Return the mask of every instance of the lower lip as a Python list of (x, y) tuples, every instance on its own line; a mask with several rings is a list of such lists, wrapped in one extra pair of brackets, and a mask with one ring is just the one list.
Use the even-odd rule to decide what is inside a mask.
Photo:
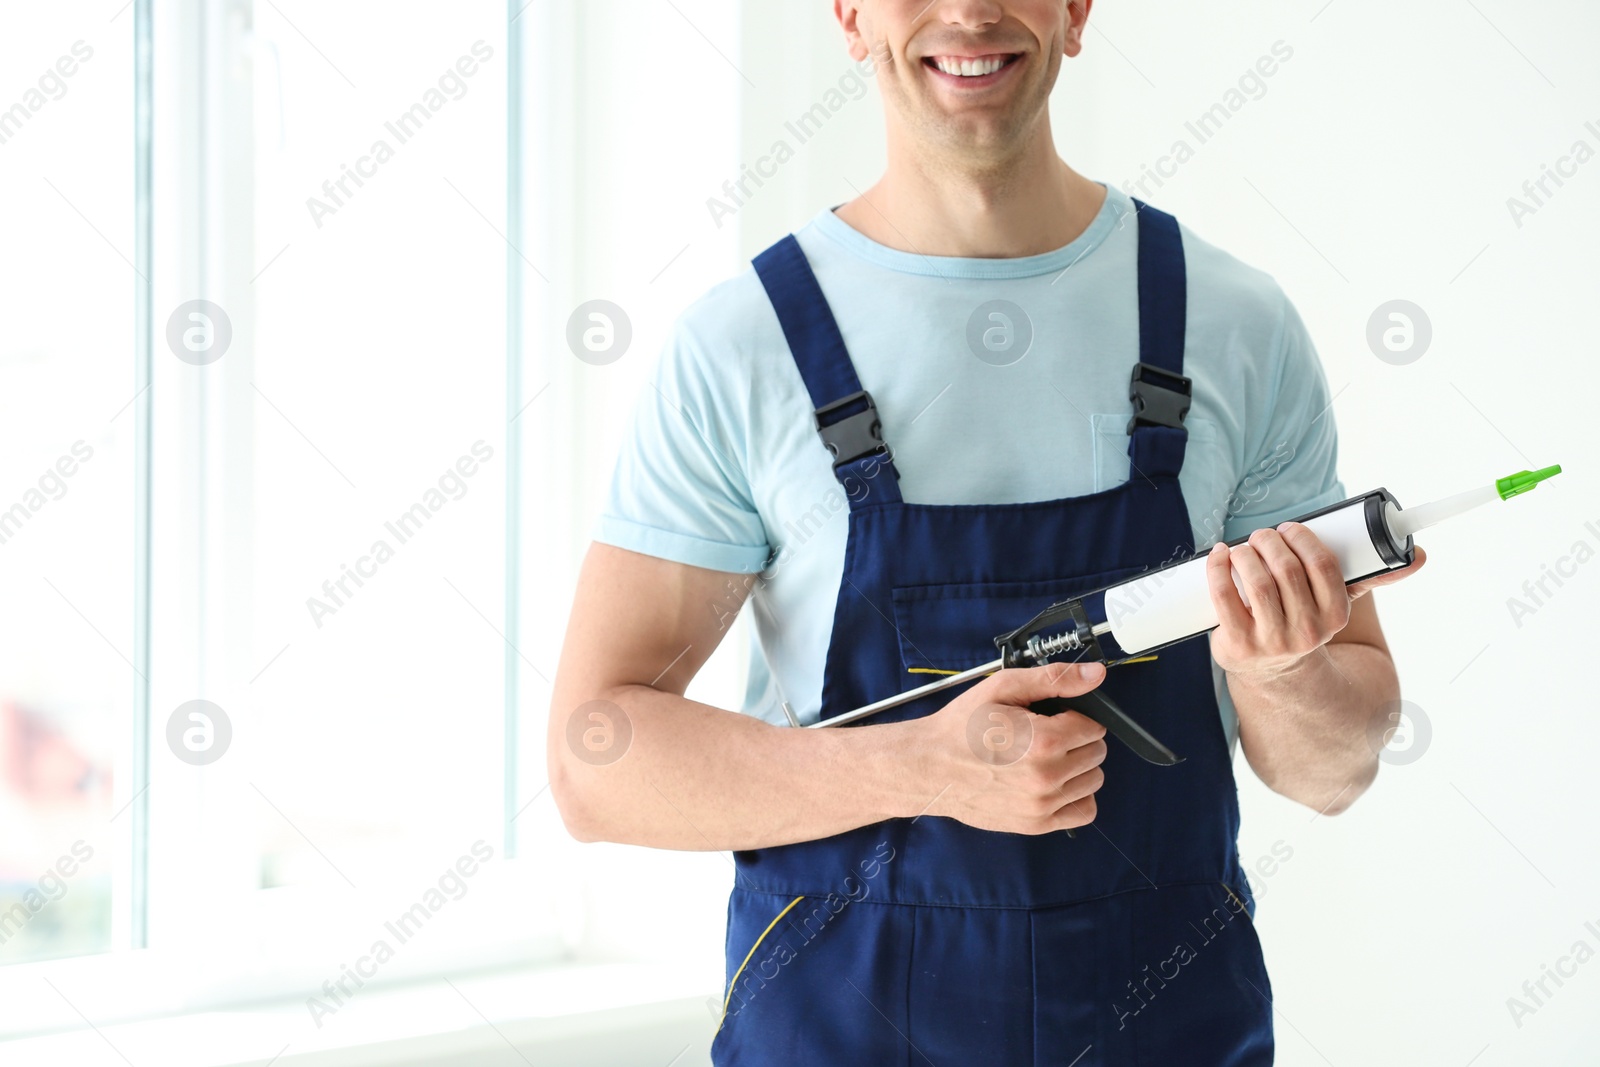
[(986, 88), (994, 85), (1005, 78), (1023, 62), (1023, 57), (1018, 56), (991, 73), (980, 76), (964, 76), (948, 74), (930, 62), (924, 61), (923, 65), (936, 79), (953, 88), (961, 90), (973, 90)]

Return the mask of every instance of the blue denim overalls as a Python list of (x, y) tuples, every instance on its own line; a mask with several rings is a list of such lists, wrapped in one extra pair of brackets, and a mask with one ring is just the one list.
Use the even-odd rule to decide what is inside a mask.
[[(1186, 759), (1175, 767), (1152, 766), (1109, 737), (1096, 820), (1073, 836), (993, 833), (933, 815), (875, 823), (827, 839), (736, 853), (737, 874), (728, 909), (726, 1007), (711, 1051), (718, 1065), (1023, 1065), (1073, 1067), (1269, 1065), (1273, 1055), (1271, 991), (1253, 921), (1254, 906), (1237, 855), (1238, 797), (1215, 698), (1208, 643), (1190, 640), (1109, 670), (1102, 690)], [(824, 719), (927, 682), (927, 671), (964, 670), (995, 659), (994, 637), (1022, 625), (1044, 606), (1194, 551), (1190, 519), (1178, 480), (1187, 441), (1181, 418), (1130, 424), (1130, 480), (1102, 492), (1050, 501), (993, 505), (907, 504), (833, 317), (797, 241), (789, 235), (754, 260), (812, 400), (840, 482), (852, 481), (846, 555), (825, 669), (821, 714)], [(1176, 219), (1136, 200), (1140, 351), (1147, 379), (1183, 370), (1187, 277)], [(954, 696), (951, 690), (885, 713), (866, 724), (931, 714)]]

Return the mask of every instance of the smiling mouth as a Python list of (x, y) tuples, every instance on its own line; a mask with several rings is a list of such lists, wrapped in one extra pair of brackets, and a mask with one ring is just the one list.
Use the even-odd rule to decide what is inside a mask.
[(924, 64), (930, 68), (953, 78), (974, 81), (988, 79), (1011, 65), (1020, 58), (1020, 54), (995, 54), (975, 57), (947, 56), (932, 56), (923, 58)]

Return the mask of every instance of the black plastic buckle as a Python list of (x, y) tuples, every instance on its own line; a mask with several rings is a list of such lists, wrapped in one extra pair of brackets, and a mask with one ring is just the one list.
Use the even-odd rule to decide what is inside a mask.
[(1134, 414), (1128, 425), (1127, 432), (1131, 435), (1138, 426), (1157, 425), (1183, 429), (1183, 420), (1191, 404), (1191, 379), (1142, 361), (1136, 364), (1130, 380), (1130, 399), (1134, 404)]
[[(863, 390), (817, 408), (814, 413), (816, 427), (825, 445), (833, 456), (833, 467), (835, 468), (870, 454), (887, 451), (877, 410), (869, 393)], [(865, 400), (865, 409), (830, 423), (824, 424), (824, 417), (859, 400)]]

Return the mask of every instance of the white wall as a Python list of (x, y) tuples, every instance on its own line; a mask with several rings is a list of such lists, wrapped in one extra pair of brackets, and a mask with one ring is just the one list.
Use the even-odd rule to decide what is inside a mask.
[[(1600, 566), (1583, 565), (1533, 614), (1515, 620), (1506, 601), (1580, 543), (1600, 551), (1600, 508), (1587, 417), (1567, 414), (1594, 376), (1589, 308), (1599, 276), (1592, 241), (1600, 220), (1600, 161), (1585, 165), (1518, 226), (1506, 201), (1581, 140), (1600, 151), (1600, 76), (1581, 44), (1600, 39), (1600, 13), (1574, 4), (1382, 5), (1355, 0), (1303, 4), (1150, 2), (1137, 19), (1117, 5), (1093, 12), (1085, 57), (1057, 88), (1054, 111), (1063, 151), (1076, 168), (1110, 181), (1134, 178), (1279, 39), (1294, 51), (1252, 99), (1151, 198), (1210, 240), (1275, 275), (1303, 314), (1327, 369), (1341, 435), (1341, 475), (1352, 492), (1383, 484), (1412, 504), (1521, 469), (1562, 462), (1566, 473), (1533, 496), (1418, 537), (1433, 559), (1413, 581), (1375, 595), (1408, 700), (1422, 708), (1432, 739), (1384, 769), (1373, 791), (1342, 817), (1322, 819), (1267, 791), (1239, 761), (1247, 864), (1284, 841), (1294, 857), (1261, 881), (1259, 922), (1274, 976), (1281, 1063), (1591, 1063), (1600, 1027), (1600, 967), (1582, 967), (1533, 1014), (1514, 1019), (1506, 1001), (1584, 940), (1600, 951), (1599, 867), (1591, 833), (1600, 805), (1589, 786), (1600, 735), (1586, 662), (1599, 631), (1593, 616)], [(1401, 297), (1422, 307), (1434, 333), (1423, 357), (1400, 367), (1376, 358), (1366, 341), (1367, 319), (1380, 304)]]

